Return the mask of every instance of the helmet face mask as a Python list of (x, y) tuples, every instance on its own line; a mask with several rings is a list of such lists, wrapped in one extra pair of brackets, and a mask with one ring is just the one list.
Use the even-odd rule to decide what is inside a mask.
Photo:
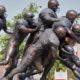
[(57, 12), (59, 8), (58, 7), (58, 6), (56, 6), (51, 9), (56, 12), (56, 10)]
[(33, 20), (34, 14), (33, 14), (30, 12), (25, 12), (23, 15), (24, 19), (31, 23), (32, 21), (33, 23)]
[(30, 24), (31, 23), (33, 22), (33, 18), (27, 18), (27, 20)]
[(75, 30), (75, 32), (74, 32), (76, 36), (80, 37), (80, 31), (79, 30)]

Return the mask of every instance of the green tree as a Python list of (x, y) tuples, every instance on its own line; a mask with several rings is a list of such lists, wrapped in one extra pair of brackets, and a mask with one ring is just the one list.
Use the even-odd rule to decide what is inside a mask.
[(25, 11), (29, 11), (33, 13), (38, 13), (39, 8), (41, 8), (41, 6), (39, 6), (35, 3), (31, 2), (33, 3), (30, 3), (28, 7), (23, 9), (23, 11), (15, 16), (14, 15), (14, 19), (18, 19), (23, 18), (23, 12)]

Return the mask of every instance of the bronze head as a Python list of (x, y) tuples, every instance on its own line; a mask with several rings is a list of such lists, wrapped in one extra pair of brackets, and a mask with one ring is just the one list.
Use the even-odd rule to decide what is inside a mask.
[(29, 22), (32, 22), (33, 20), (34, 14), (31, 12), (27, 11), (23, 13), (23, 18)]
[(72, 31), (79, 37), (80, 37), (80, 25), (78, 24), (74, 24), (72, 27)]
[(74, 10), (69, 10), (68, 12), (67, 10), (66, 17), (73, 22), (75, 19), (76, 17), (77, 19), (78, 13)]
[(49, 0), (48, 3), (48, 8), (53, 9), (51, 10), (56, 11), (58, 9), (59, 5), (58, 1), (56, 0)]

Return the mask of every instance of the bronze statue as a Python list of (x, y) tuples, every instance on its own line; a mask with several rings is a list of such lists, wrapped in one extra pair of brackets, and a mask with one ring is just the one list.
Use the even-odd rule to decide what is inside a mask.
[[(61, 62), (62, 61), (63, 63), (64, 64), (71, 69), (76, 76), (79, 77), (79, 74), (80, 72), (78, 67), (80, 67), (80, 61), (78, 57), (74, 55), (74, 50), (73, 53), (69, 51), (72, 51), (73, 50), (71, 46), (68, 45), (72, 44), (72, 40), (76, 41), (75, 40), (75, 36), (74, 38), (71, 33), (67, 35), (66, 34), (66, 31), (65, 30), (60, 28), (61, 26), (65, 28), (65, 27), (69, 28), (67, 29), (70, 33), (72, 31), (68, 30), (70, 29), (72, 24), (73, 24), (74, 21), (77, 16), (77, 12), (74, 10), (69, 10), (66, 15), (66, 17), (64, 17), (60, 18), (60, 21), (54, 23), (53, 25), (53, 29), (55, 29), (55, 32), (59, 39), (61, 43), (61, 46), (59, 47), (60, 51), (59, 55), (60, 57), (63, 56), (64, 56), (67, 55), (68, 60), (64, 60), (66, 61), (62, 60), (62, 59), (65, 57), (62, 57)], [(71, 39), (71, 43), (69, 39), (69, 43), (67, 45), (69, 46), (70, 50), (67, 49), (66, 53), (72, 53), (72, 54), (69, 55), (70, 54), (65, 54), (65, 52), (60, 49), (61, 47), (62, 49), (63, 43), (66, 48), (66, 44), (64, 44), (65, 42), (63, 41), (65, 41), (63, 37), (62, 39), (60, 38), (65, 36), (66, 35), (67, 38), (67, 36), (70, 37)], [(45, 74), (46, 76), (48, 72), (47, 73), (45, 72), (49, 69), (46, 69), (50, 66), (48, 66), (45, 70), (43, 75), (41, 79), (43, 80)], [(74, 71), (72, 66), (75, 64), (77, 65), (74, 67), (75, 69)], [(80, 27), (79, 25), (78, 25), (75, 25), (76, 28), (78, 26), (78, 31)], [(78, 41), (79, 43), (79, 40), (77, 36)], [(68, 35), (70, 35), (72, 36), (68, 36)], [(75, 73), (76, 71), (76, 75)], [(58, 27), (58, 28), (57, 29), (57, 27)], [(72, 29), (73, 29), (73, 28), (72, 27)], [(74, 28), (74, 30), (75, 30), (75, 29)], [(73, 32), (74, 32), (74, 31), (73, 30)], [(49, 63), (49, 65), (50, 65), (50, 64)], [(76, 66), (77, 66), (77, 67), (76, 68)], [(50, 67), (50, 69), (51, 69), (51, 68)], [(77, 73), (77, 71), (78, 71), (78, 72)]]
[[(42, 54), (40, 53), (45, 54), (44, 51), (46, 49), (48, 49), (48, 52), (50, 50), (51, 51), (52, 49), (52, 57), (55, 61), (56, 57), (55, 53), (56, 54), (57, 54), (58, 48), (60, 44), (60, 42), (57, 37), (55, 33), (54, 33), (52, 29), (46, 29), (42, 35), (41, 35), (39, 39), (36, 43), (29, 46), (25, 52), (25, 54), (19, 66), (11, 71), (11, 73), (6, 76), (6, 80), (8, 80), (14, 76), (15, 74), (25, 71), (27, 67), (31, 65), (32, 62), (36, 60), (37, 57), (35, 56), (40, 55)], [(72, 67), (74, 70), (73, 71), (78, 77), (80, 80), (80, 76), (78, 75), (79, 73), (79, 69), (76, 67)], [(59, 27), (63, 29), (63, 27), (60, 27), (59, 25)]]
[[(51, 28), (52, 24), (57, 21), (59, 21), (59, 19), (57, 19), (57, 15), (56, 12), (59, 7), (59, 4), (57, 0), (49, 0), (48, 3), (48, 8), (43, 9), (40, 13), (39, 16), (39, 20), (40, 28), (37, 30), (39, 31), (37, 31), (30, 35), (30, 36), (26, 44), (28, 48), (28, 45), (35, 43), (39, 38), (40, 34), (41, 36), (42, 34), (45, 30), (47, 28)], [(42, 72), (41, 70), (40, 72)], [(25, 47), (25, 49), (26, 49), (26, 48)]]
[[(54, 51), (55, 53), (58, 49), (59, 43), (59, 41), (57, 37), (53, 31), (52, 29), (46, 29), (42, 35), (43, 36), (40, 36), (39, 40), (34, 44), (30, 45), (25, 52), (25, 53), (21, 62), (19, 66), (12, 70), (11, 73), (6, 76), (7, 80), (8, 79), (12, 78), (15, 74), (20, 73), (26, 70), (27, 67), (31, 65), (30, 64), (37, 58), (35, 56), (39, 55), (41, 52), (42, 54), (42, 52), (45, 47), (45, 45), (47, 49), (51, 49), (51, 45), (52, 46), (55, 46), (52, 48), (53, 50), (53, 52), (55, 55)], [(53, 57), (55, 57), (54, 54)]]
[[(59, 58), (63, 64), (66, 65), (68, 68), (70, 68), (77, 78), (78, 77), (80, 79), (80, 76), (79, 75), (80, 75), (80, 70), (79, 70), (79, 67), (80, 67), (80, 61), (78, 57), (74, 55), (74, 49), (72, 48), (71, 44), (73, 45), (73, 44), (75, 44), (75, 43), (73, 43), (73, 42), (76, 42), (75, 38), (72, 38), (69, 34), (68, 35), (67, 34), (64, 41), (63, 44), (61, 44), (61, 46), (59, 46)], [(48, 64), (43, 74), (43, 76), (42, 76), (41, 80), (45, 80), (45, 79), (49, 71), (51, 68), (53, 64)], [(56, 29), (58, 32), (60, 32), (58, 35), (59, 38), (61, 38), (61, 36), (64, 36), (65, 34), (64, 32), (66, 31), (62, 28), (63, 26), (61, 27), (60, 25), (58, 29)], [(78, 30), (80, 30), (80, 25), (75, 25), (75, 27), (78, 27)], [(80, 43), (78, 38), (78, 41)], [(72, 40), (75, 40), (72, 42)], [(61, 32), (59, 30), (61, 30)], [(80, 34), (79, 32), (78, 34)], [(62, 38), (63, 40), (64, 38)], [(66, 39), (67, 41), (65, 41)], [(51, 60), (50, 61), (51, 62)], [(49, 65), (51, 65), (49, 66)], [(75, 65), (77, 65), (75, 66)], [(72, 28), (73, 29), (73, 28)], [(75, 30), (76, 31), (76, 30)], [(70, 38), (70, 39), (69, 38)], [(69, 40), (68, 40), (69, 39)], [(51, 66), (51, 67), (50, 66)], [(46, 75), (46, 76), (45, 75)]]
[(57, 15), (56, 12), (59, 7), (59, 4), (57, 0), (49, 0), (48, 3), (48, 8), (43, 9), (40, 13), (39, 16), (38, 20), (40, 20), (38, 22), (40, 23), (37, 25), (40, 25), (40, 29), (39, 27), (38, 31), (34, 32), (34, 34), (31, 34), (31, 35), (28, 40), (26, 44), (28, 45), (32, 43), (35, 43), (38, 39), (40, 35), (44, 32), (46, 28), (51, 28), (53, 23), (57, 21), (59, 21), (59, 19), (57, 19)]
[[(59, 46), (60, 54), (61, 55), (61, 49), (64, 43), (66, 42), (64, 42), (65, 40), (64, 40), (66, 36), (68, 36), (68, 35), (66, 35), (66, 30), (62, 29), (60, 27), (63, 27), (63, 28), (67, 27), (67, 28), (69, 28), (70, 30), (72, 24), (73, 24), (73, 22), (77, 16), (77, 12), (73, 10), (69, 10), (69, 11), (68, 10), (65, 17), (62, 17), (59, 19), (60, 21), (56, 22), (53, 24), (53, 29), (56, 29), (54, 31), (58, 37), (60, 41), (60, 44), (61, 46)], [(44, 75), (47, 75), (48, 72), (46, 73), (47, 68), (50, 67), (49, 66), (45, 69), (42, 79), (44, 78)], [(75, 62), (79, 61), (78, 58), (76, 55), (75, 58), (77, 58), (77, 59), (75, 59)], [(68, 64), (65, 62), (65, 64)], [(64, 54), (63, 57), (65, 54), (63, 53)], [(74, 54), (73, 54), (74, 57)], [(78, 64), (79, 67), (79, 64)], [(68, 31), (69, 31), (69, 30)], [(70, 31), (71, 32), (71, 31)], [(71, 34), (70, 35), (71, 35)], [(65, 36), (65, 37), (64, 36)], [(66, 46), (66, 45), (65, 46)], [(61, 57), (61, 56), (60, 56)], [(50, 64), (49, 64), (50, 65)], [(69, 65), (69, 64), (68, 65)], [(69, 66), (68, 66), (69, 67)], [(51, 69), (51, 68), (50, 69)]]
[[(52, 11), (52, 8), (57, 7), (53, 11), (55, 13), (54, 11), (56, 11), (56, 10), (58, 8), (57, 6), (58, 6), (58, 3), (57, 0), (55, 0), (55, 1), (53, 0), (53, 1), (49, 1), (49, 4), (48, 5), (53, 5), (53, 6), (48, 7), (51, 8)], [(33, 38), (33, 35), (36, 33), (34, 32), (34, 34), (31, 34), (30, 38), (29, 39), (27, 43), (27, 45), (30, 44), (32, 40), (33, 41), (32, 37)], [(6, 58), (6, 61), (1, 62), (0, 64), (6, 64), (9, 60), (10, 57), (8, 56), (8, 59)], [(39, 37), (39, 36), (43, 31), (39, 31), (39, 32), (37, 32), (37, 34), (36, 34), (38, 37), (37, 38)], [(56, 17), (55, 14), (53, 14), (53, 18), (54, 16)], [(36, 38), (33, 39), (35, 40), (34, 42), (36, 41)], [(49, 14), (49, 11), (48, 11), (48, 14)], [(40, 33), (38, 34), (38, 33)], [(54, 5), (55, 5), (55, 6)], [(51, 12), (52, 13), (52, 12)], [(50, 15), (51, 16), (51, 15)], [(55, 18), (54, 19), (55, 19)], [(52, 21), (51, 22), (52, 22)], [(10, 68), (9, 68), (10, 69)], [(9, 70), (8, 71), (9, 71)]]
[[(50, 59), (48, 63), (44, 66), (44, 72), (42, 77), (41, 80), (45, 80), (46, 79), (46, 75), (48, 75), (45, 73), (48, 73), (52, 66), (52, 65), (54, 62), (56, 58), (57, 50), (61, 51), (60, 52), (59, 56), (60, 56), (61, 61), (68, 67), (72, 70), (73, 70), (74, 74), (80, 79), (79, 72), (79, 68), (78, 70), (79, 64), (80, 63), (78, 59), (78, 58), (73, 55), (74, 52), (71, 46), (70, 48), (70, 45), (66, 46), (68, 45), (64, 44), (65, 37), (70, 37), (74, 39), (78, 42), (80, 42), (79, 40), (80, 40), (76, 35), (72, 27), (72, 31), (70, 30), (71, 28), (71, 26), (74, 20), (77, 16), (77, 15), (76, 11), (72, 10), (68, 11), (66, 15), (66, 17), (62, 17), (62, 23), (58, 21), (60, 21), (60, 19), (57, 19), (56, 13), (55, 13), (58, 8), (59, 4), (57, 0), (49, 0), (48, 5), (48, 9), (44, 9), (39, 15), (39, 19), (40, 23), (41, 26), (39, 30), (37, 32), (37, 29), (30, 29), (33, 27), (32, 23), (33, 23), (31, 19), (28, 17), (30, 22), (25, 21), (27, 18), (27, 16), (24, 16), (25, 20), (21, 20), (17, 21), (16, 26), (17, 24), (16, 30), (15, 28), (13, 35), (10, 41), (8, 49), (9, 50), (7, 58), (2, 62), (0, 64), (7, 64), (7, 63), (10, 59), (11, 57), (12, 59), (12, 61), (15, 62), (14, 56), (16, 58), (17, 58), (17, 55), (16, 57), (15, 56), (18, 52), (19, 45), (20, 45), (24, 38), (27, 34), (28, 33), (33, 32), (33, 34), (31, 34), (30, 38), (29, 38), (27, 43), (29, 46), (27, 48), (25, 51), (25, 53), (22, 60), (20, 64), (17, 68), (13, 69), (13, 70), (11, 69), (5, 76), (6, 79), (4, 80), (8, 80), (12, 78), (15, 74), (23, 72), (25, 72), (23, 71), (33, 63), (34, 63), (36, 68), (39, 72), (41, 71), (42, 73), (42, 67), (40, 61), (40, 59), (38, 63), (38, 58), (36, 57), (41, 56), (43, 56), (40, 58), (44, 59), (44, 63), (45, 61), (45, 55), (48, 55), (50, 53), (52, 55), (52, 59), (50, 56)], [(64, 56), (66, 55), (60, 55), (62, 54), (66, 54), (67, 56), (67, 60), (64, 59)], [(73, 56), (75, 58), (77, 58), (77, 60), (73, 60)], [(74, 64), (75, 62), (78, 67), (75, 66), (74, 68)], [(50, 29), (52, 26), (53, 23), (53, 29)], [(21, 33), (19, 36), (18, 32), (21, 32)], [(71, 61), (71, 64), (68, 64), (68, 62), (70, 63)], [(17, 32), (15, 35), (14, 33), (16, 32)], [(23, 37), (22, 39), (22, 35), (24, 35)], [(80, 27), (78, 25), (76, 26)], [(80, 29), (79, 27), (78, 29), (76, 30)], [(12, 64), (15, 65), (15, 64), (16, 63)], [(29, 23), (30, 25), (27, 24)], [(48, 51), (45, 50), (47, 49)], [(71, 60), (69, 59), (72, 58)], [(27, 26), (27, 30), (26, 28)], [(30, 46), (29, 44), (31, 44)], [(63, 50), (64, 48), (64, 52)], [(40, 64), (40, 68), (39, 66)], [(10, 72), (11, 70), (11, 74)], [(47, 28), (49, 29), (46, 29)], [(19, 30), (21, 31), (18, 31)], [(12, 43), (13, 42), (15, 43)], [(11, 51), (13, 52), (10, 52)], [(68, 54), (69, 53), (71, 54)]]
[[(71, 27), (71, 23), (72, 21), (68, 20), (66, 17), (61, 17), (59, 22), (56, 22), (53, 24), (53, 28), (54, 28), (54, 24), (56, 27), (57, 28), (57, 25), (59, 28), (55, 30), (58, 31), (58, 33), (56, 33), (58, 37), (60, 38), (60, 36), (65, 36), (66, 32), (64, 29), (61, 30), (61, 28), (60, 28), (62, 26), (62, 27), (67, 27), (70, 28)], [(80, 62), (76, 56), (74, 56), (74, 54), (72, 54), (72, 56), (75, 62), (77, 62), (77, 61)], [(67, 13), (67, 14), (70, 14), (71, 13), (75, 14), (76, 12), (74, 10), (69, 10)], [(77, 15), (77, 13), (75, 17), (73, 16), (74, 18), (73, 19), (76, 18)], [(64, 38), (62, 38), (63, 41), (61, 41), (61, 43), (64, 41)], [(76, 64), (77, 66), (79, 66), (79, 64)], [(60, 29), (61, 31), (59, 32), (59, 29)], [(69, 18), (70, 19), (70, 18)], [(63, 25), (63, 26), (62, 25)], [(61, 34), (61, 35), (60, 35)], [(75, 59), (74, 59), (75, 58)], [(72, 60), (72, 59), (71, 59)], [(50, 64), (49, 64), (50, 65)], [(48, 67), (49, 67), (49, 66)], [(47, 69), (46, 70), (47, 70)]]
[[(48, 8), (43, 9), (40, 13), (39, 15), (39, 19), (40, 29), (39, 27), (38, 31), (32, 33), (34, 34), (31, 34), (26, 44), (28, 48), (28, 45), (35, 43), (39, 38), (40, 35), (44, 32), (46, 28), (51, 28), (52, 24), (57, 21), (59, 21), (59, 19), (57, 19), (57, 15), (56, 12), (59, 7), (59, 4), (57, 0), (49, 0), (48, 3)], [(45, 24), (46, 24), (46, 25), (45, 26)], [(26, 48), (25, 47), (25, 49), (26, 49)]]
[(17, 63), (19, 55), (19, 47), (20, 45), (28, 34), (28, 33), (32, 33), (37, 30), (37, 29), (36, 25), (32, 25), (35, 23), (33, 23), (33, 19), (34, 15), (30, 12), (27, 12), (23, 14), (23, 17), (25, 18), (17, 20), (15, 24), (15, 28), (11, 37), (8, 43), (7, 50), (6, 54), (7, 53), (6, 59), (0, 62), (0, 65), (5, 65), (9, 63), (11, 61), (10, 67), (8, 68), (4, 76), (8, 74), (11, 70), (17, 66)]

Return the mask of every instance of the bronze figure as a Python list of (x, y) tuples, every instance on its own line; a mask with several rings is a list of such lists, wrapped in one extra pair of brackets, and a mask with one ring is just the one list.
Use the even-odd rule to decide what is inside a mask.
[(15, 24), (15, 28), (11, 37), (8, 43), (7, 50), (6, 55), (7, 53), (6, 58), (6, 59), (0, 62), (0, 65), (5, 65), (9, 63), (11, 60), (11, 65), (10, 66), (7, 70), (4, 76), (6, 76), (13, 68), (17, 66), (17, 63), (19, 55), (19, 47), (20, 45), (28, 34), (28, 33), (32, 33), (37, 30), (37, 27), (35, 26), (33, 26), (33, 19), (34, 15), (32, 13), (28, 12), (24, 13), (23, 17), (25, 18), (17, 20)]

